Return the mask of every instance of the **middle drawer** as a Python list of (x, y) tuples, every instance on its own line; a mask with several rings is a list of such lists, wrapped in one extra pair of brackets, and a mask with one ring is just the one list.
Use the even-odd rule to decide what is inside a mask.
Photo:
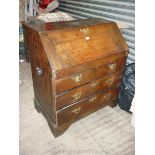
[(91, 95), (92, 95), (97, 92), (107, 89), (112, 86), (118, 84), (119, 86), (121, 81), (122, 75), (122, 70), (111, 75), (109, 75), (103, 78), (95, 80), (89, 83), (76, 88), (66, 92), (62, 94), (57, 96), (56, 99), (56, 109), (58, 110), (73, 103), (85, 98)]

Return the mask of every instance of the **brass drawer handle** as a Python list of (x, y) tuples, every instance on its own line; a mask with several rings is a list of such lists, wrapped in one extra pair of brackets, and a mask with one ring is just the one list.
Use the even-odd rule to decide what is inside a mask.
[(94, 96), (90, 98), (89, 101), (90, 102), (94, 102), (95, 101), (97, 97), (95, 96)]
[(43, 75), (43, 71), (40, 67), (36, 67), (36, 72), (38, 76), (42, 76)]
[(79, 107), (75, 109), (72, 111), (72, 113), (77, 114), (80, 112), (81, 108)]
[(79, 99), (81, 97), (82, 93), (80, 92), (78, 92), (74, 94), (73, 97), (75, 100)]
[(113, 64), (109, 64), (108, 67), (112, 70), (116, 68), (116, 63), (111, 63)]
[(111, 79), (109, 79), (105, 82), (110, 85), (113, 83), (113, 80)]
[(109, 99), (111, 95), (109, 92), (108, 94), (104, 95), (104, 98)]
[(98, 81), (96, 82), (91, 83), (91, 87), (94, 88), (98, 85), (99, 82)]
[(80, 73), (79, 75), (73, 76), (72, 79), (76, 82), (80, 82), (82, 77), (82, 75)]

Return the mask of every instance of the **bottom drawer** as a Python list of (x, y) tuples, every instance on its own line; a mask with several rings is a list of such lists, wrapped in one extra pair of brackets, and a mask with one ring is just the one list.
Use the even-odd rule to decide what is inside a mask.
[(57, 119), (58, 125), (60, 125), (64, 123), (71, 122), (75, 120), (77, 120), (93, 112), (94, 112), (102, 107), (107, 105), (111, 105), (113, 100), (117, 98), (118, 98), (119, 90), (118, 86), (109, 90), (104, 91), (84, 99), (69, 106), (64, 108), (57, 111)]

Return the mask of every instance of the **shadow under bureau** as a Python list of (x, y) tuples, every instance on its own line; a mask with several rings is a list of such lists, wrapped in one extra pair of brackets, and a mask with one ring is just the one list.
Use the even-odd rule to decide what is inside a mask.
[(54, 136), (59, 136), (74, 122), (94, 112), (107, 105), (112, 106), (116, 105), (119, 92), (119, 89), (128, 52), (128, 47), (116, 23), (102, 19), (94, 18), (90, 19), (85, 19), (63, 22), (44, 23), (34, 22), (22, 22), (24, 30), (24, 38), (26, 46), (30, 53), (30, 60), (32, 73), (34, 92), (34, 101), (37, 111), (42, 112), (47, 120), (52, 132)]

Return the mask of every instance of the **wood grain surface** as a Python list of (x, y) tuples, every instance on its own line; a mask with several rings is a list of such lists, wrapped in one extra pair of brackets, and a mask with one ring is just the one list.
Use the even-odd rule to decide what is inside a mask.
[[(72, 123), (105, 106), (108, 105), (112, 106), (116, 104), (119, 92), (119, 85), (120, 85), (128, 51), (127, 45), (116, 23), (100, 19), (88, 19), (84, 20), (71, 21), (67, 22), (53, 23), (25, 22), (22, 22), (24, 30), (24, 35), (25, 43), (28, 47), (29, 51), (32, 73), (34, 93), (34, 98), (36, 110), (44, 115), (47, 120), (52, 132), (55, 136), (61, 135)], [(106, 101), (104, 96), (107, 96)]]

